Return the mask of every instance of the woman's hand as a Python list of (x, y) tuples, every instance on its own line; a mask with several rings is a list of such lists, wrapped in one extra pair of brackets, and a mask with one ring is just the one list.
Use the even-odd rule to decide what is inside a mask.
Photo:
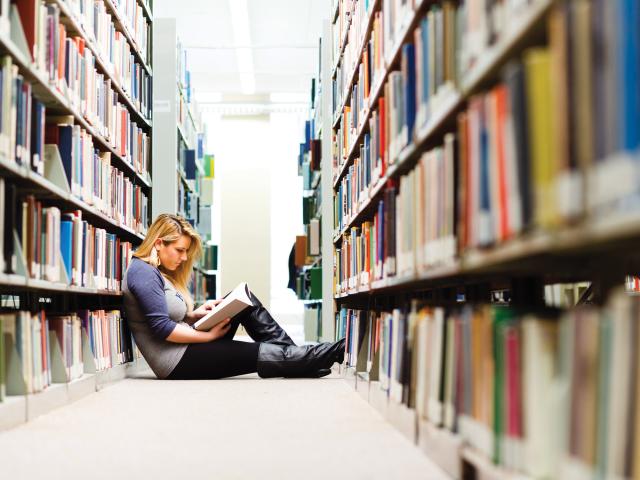
[(213, 341), (221, 338), (228, 333), (231, 322), (231, 318), (227, 318), (210, 329), (207, 333), (210, 337), (209, 341)]
[(171, 334), (165, 339), (171, 342), (178, 343), (207, 343), (221, 338), (229, 332), (231, 319), (227, 318), (208, 331), (198, 331), (192, 328), (182, 324), (177, 324)]
[(191, 312), (187, 313), (186, 319), (187, 323), (192, 324), (198, 320), (203, 317), (211, 310), (223, 300), (221, 299), (217, 299), (215, 300), (209, 300), (196, 309)]

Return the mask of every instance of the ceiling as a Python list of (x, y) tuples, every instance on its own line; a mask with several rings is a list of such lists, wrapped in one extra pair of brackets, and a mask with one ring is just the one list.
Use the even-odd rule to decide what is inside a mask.
[[(192, 83), (198, 102), (219, 101), (221, 95), (227, 98), (241, 94), (256, 94), (261, 97), (274, 93), (289, 94), (308, 94), (312, 77), (317, 76), (318, 64), (318, 40), (321, 34), (323, 21), (329, 17), (331, 0), (154, 0), (154, 17), (176, 17), (178, 34), (187, 53), (187, 67), (191, 72)], [(247, 90), (246, 78), (251, 78), (250, 86)], [(246, 10), (237, 8), (246, 3)]]

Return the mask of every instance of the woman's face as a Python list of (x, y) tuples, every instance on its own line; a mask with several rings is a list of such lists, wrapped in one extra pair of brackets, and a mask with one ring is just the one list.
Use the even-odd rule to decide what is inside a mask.
[(187, 253), (191, 243), (191, 238), (187, 235), (183, 235), (176, 241), (165, 245), (160, 239), (156, 241), (155, 247), (157, 248), (161, 264), (166, 270), (175, 271), (181, 264), (183, 262), (187, 260)]

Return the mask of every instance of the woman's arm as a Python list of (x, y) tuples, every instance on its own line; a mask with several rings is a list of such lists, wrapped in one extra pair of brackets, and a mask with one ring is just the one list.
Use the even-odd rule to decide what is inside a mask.
[(194, 324), (197, 321), (204, 316), (217, 305), (223, 300), (221, 299), (217, 299), (213, 300), (208, 300), (203, 304), (199, 307), (190, 312), (185, 315), (184, 321), (190, 325)]
[(221, 329), (213, 329), (207, 332), (200, 332), (170, 320), (164, 290), (164, 282), (160, 273), (152, 267), (142, 263), (136, 262), (135, 266), (127, 272), (127, 285), (130, 291), (134, 296), (154, 336), (158, 338), (176, 343), (202, 343), (211, 341), (221, 337), (226, 331), (222, 332)]
[(184, 325), (178, 324), (166, 339), (166, 340), (177, 343), (204, 343), (212, 341), (222, 337), (228, 332), (230, 324), (230, 319), (226, 319), (226, 320), (218, 324), (210, 330), (205, 332), (193, 329)]

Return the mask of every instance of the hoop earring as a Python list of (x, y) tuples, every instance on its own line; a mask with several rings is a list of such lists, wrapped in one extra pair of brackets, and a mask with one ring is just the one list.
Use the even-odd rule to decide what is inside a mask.
[(150, 263), (159, 268), (161, 264), (161, 261), (159, 257), (157, 249), (153, 248), (152, 249), (150, 255)]

